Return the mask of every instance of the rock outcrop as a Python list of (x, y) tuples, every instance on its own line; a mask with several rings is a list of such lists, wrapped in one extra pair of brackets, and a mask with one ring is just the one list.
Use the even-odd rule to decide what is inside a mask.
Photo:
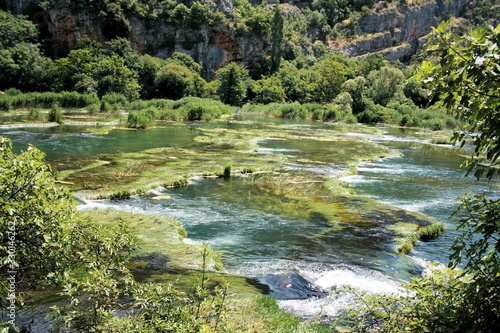
[[(161, 57), (167, 57), (176, 51), (189, 54), (197, 61), (203, 64), (206, 71), (205, 77), (210, 78), (216, 70), (231, 61), (236, 61), (250, 68), (264, 55), (269, 53), (270, 46), (269, 37), (249, 34), (239, 34), (222, 23), (209, 26), (201, 24), (197, 27), (187, 26), (177, 26), (161, 20), (147, 22), (135, 16), (128, 16), (130, 31), (126, 33), (136, 51), (144, 52)], [(429, 0), (415, 4), (408, 2), (397, 7), (379, 2), (371, 12), (363, 15), (359, 19), (342, 24), (346, 29), (350, 29), (354, 38), (338, 47), (330, 46), (352, 57), (379, 51), (386, 59), (392, 60), (409, 58), (422, 44), (422, 40), (430, 32), (432, 27), (451, 15), (459, 16), (469, 0)], [(84, 11), (76, 12), (64, 8), (62, 9), (53, 9), (43, 13), (47, 29), (58, 46), (63, 46), (69, 49), (74, 46), (77, 39), (86, 36), (103, 42), (107, 40), (106, 33), (103, 29), (103, 18)], [(42, 0), (27, 0), (23, 1), (5, 1), (13, 12), (21, 12), (30, 6), (35, 7)], [(211, 2), (212, 11), (217, 10), (229, 16), (234, 10), (232, 1), (225, 0)], [(288, 7), (295, 7), (290, 2)]]
[(428, 1), (420, 5), (404, 4), (397, 7), (393, 7), (383, 8), (385, 1), (381, 1), (375, 6), (376, 10), (361, 17), (355, 24), (353, 28), (356, 38), (341, 48), (342, 52), (351, 56), (356, 56), (374, 52), (380, 52), (388, 60), (404, 59), (414, 54), (418, 48), (422, 46), (422, 42), (426, 40), (425, 36), (431, 32), (433, 26), (437, 26), (441, 20), (446, 19), (450, 16), (460, 16), (469, 0), (457, 0), (453, 1), (439, 0), (437, 1)]

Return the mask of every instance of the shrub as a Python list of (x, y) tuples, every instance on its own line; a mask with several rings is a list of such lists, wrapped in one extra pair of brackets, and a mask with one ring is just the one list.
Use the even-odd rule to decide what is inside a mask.
[(53, 105), (48, 115), (48, 121), (51, 122), (56, 122), (59, 124), (63, 123), (62, 122), (62, 113), (60, 109), (57, 105)]
[(344, 116), (342, 120), (344, 123), (351, 124), (356, 124), (357, 122), (357, 118), (353, 114), (349, 114), (345, 116)]
[(6, 90), (5, 89), (5, 94), (6, 94), (10, 96), (16, 96), (22, 94), (22, 93), (23, 92), (18, 89), (14, 88), (10, 88)]
[(291, 104), (286, 104), (281, 107), (281, 116), (286, 119), (304, 119), (308, 118), (309, 114), (307, 109), (305, 107), (298, 103), (293, 103)]
[(222, 177), (225, 178), (229, 178), (231, 174), (232, 164), (231, 162), (228, 162), (225, 166), (224, 168)]
[(133, 111), (129, 113), (127, 120), (127, 127), (130, 128), (145, 129), (151, 126), (154, 122), (156, 110), (154, 107), (151, 107), (146, 109), (137, 111)]
[(12, 107), (12, 97), (8, 95), (0, 95), (0, 110), (5, 111), (10, 111)]
[(110, 93), (103, 96), (102, 96), (101, 100), (103, 103), (107, 103), (112, 106), (117, 108), (118, 109), (126, 109), (128, 105), (128, 100), (126, 96), (121, 94), (114, 93)]
[(204, 99), (196, 97), (185, 97), (180, 100), (175, 102), (172, 106), (174, 110), (178, 109), (181, 114), (184, 118), (184, 120), (192, 121), (203, 120), (208, 121), (215, 118), (219, 118), (223, 114), (228, 114), (232, 113), (232, 108), (218, 101), (208, 99)]
[(27, 120), (32, 121), (38, 122), (42, 122), (46, 120), (46, 118), (39, 108), (33, 108), (31, 109), (30, 109), (28, 114), (27, 116)]
[(322, 120), (326, 122), (332, 122), (340, 120), (340, 112), (335, 108), (331, 106), (324, 111), (323, 118)]

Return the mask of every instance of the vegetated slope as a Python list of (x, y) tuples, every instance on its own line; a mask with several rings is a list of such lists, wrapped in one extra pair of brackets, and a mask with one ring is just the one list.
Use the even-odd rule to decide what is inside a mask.
[[(164, 58), (171, 56), (175, 51), (189, 54), (196, 61), (202, 63), (205, 69), (204, 78), (211, 79), (217, 69), (234, 60), (256, 71), (270, 53), (271, 43), (270, 39), (274, 6), (278, 6), (277, 1), (270, 0), (262, 4), (258, 1), (238, 0), (234, 1), (224, 0), (174, 1), (138, 0), (116, 1), (106, 0), (84, 1), (31, 0), (27, 1), (0, 1), (0, 8), (7, 9), (14, 13), (24, 13), (37, 23), (43, 33), (48, 49), (55, 55), (64, 55), (75, 46), (77, 40), (84, 36), (103, 42), (118, 37), (124, 37), (130, 40), (135, 50)], [(387, 60), (408, 60), (422, 45), (432, 26), (449, 17), (463, 15), (466, 5), (474, 0), (438, 1), (429, 0), (399, 1), (349, 0), (315, 0), (311, 1), (287, 1), (279, 4), (285, 17), (284, 40), (284, 59), (292, 60), (301, 54), (313, 54), (316, 49), (326, 46), (329, 50), (339, 50), (348, 55), (354, 56), (374, 52), (381, 52)]]

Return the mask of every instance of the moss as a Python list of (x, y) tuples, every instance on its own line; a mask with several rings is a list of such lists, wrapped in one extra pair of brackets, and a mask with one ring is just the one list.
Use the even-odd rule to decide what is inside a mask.
[[(202, 245), (186, 244), (183, 240), (187, 235), (186, 231), (179, 222), (171, 219), (155, 216), (148, 216), (123, 212), (112, 209), (96, 209), (82, 212), (83, 215), (95, 223), (99, 223), (105, 225), (112, 225), (124, 220), (137, 240), (137, 248), (133, 255), (134, 267), (138, 268), (142, 267), (152, 270), (183, 269), (200, 269), (202, 262)], [(211, 251), (209, 258), (209, 269), (223, 269), (220, 256), (217, 252)]]

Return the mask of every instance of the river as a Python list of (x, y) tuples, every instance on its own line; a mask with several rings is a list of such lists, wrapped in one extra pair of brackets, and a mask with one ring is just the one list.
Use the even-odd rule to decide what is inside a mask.
[[(195, 177), (188, 186), (178, 189), (156, 189), (143, 196), (121, 201), (90, 201), (79, 208), (86, 209), (97, 207), (112, 207), (130, 212), (159, 215), (173, 218), (182, 223), (188, 232), (188, 242), (209, 244), (213, 249), (223, 252), (223, 262), (228, 272), (254, 278), (270, 287), (271, 295), (278, 299), (284, 309), (305, 317), (316, 315), (322, 311), (333, 315), (349, 301), (347, 297), (326, 301), (324, 296), (336, 286), (347, 285), (373, 292), (397, 292), (399, 286), (413, 276), (418, 276), (431, 260), (447, 264), (450, 246), (456, 234), (455, 221), (449, 218), (458, 205), (457, 198), (467, 192), (492, 194), (496, 191), (486, 183), (464, 178), (464, 171), (459, 168), (462, 158), (451, 145), (432, 145), (421, 135), (416, 135), (417, 131), (379, 127), (373, 134), (346, 132), (344, 136), (368, 141), (397, 151), (400, 155), (358, 164), (357, 174), (342, 177), (357, 193), (406, 210), (424, 213), (445, 223), (447, 229), (444, 235), (433, 241), (418, 243), (411, 255), (401, 255), (394, 251), (394, 244), (386, 243), (388, 230), (374, 223), (357, 223), (335, 230), (321, 218), (301, 220), (290, 215), (284, 216), (262, 208), (262, 200), (257, 200), (252, 191), (252, 178), (237, 178), (210, 180)], [(49, 128), (5, 128), (0, 130), (0, 134), (12, 139), (16, 150), (23, 149), (29, 143), (36, 143), (37, 147), (46, 153), (48, 162), (60, 159), (133, 151), (166, 146), (189, 147), (198, 133), (199, 126), (266, 127), (268, 120), (238, 124), (196, 124), (143, 131), (113, 131), (105, 135), (86, 134), (81, 128), (68, 126)], [(299, 169), (329, 177), (338, 177), (339, 166), (330, 164), (308, 164), (307, 154), (327, 154), (331, 146), (306, 140), (297, 145), (290, 141), (262, 140), (257, 143), (259, 151), (266, 154), (281, 154), (287, 157), (286, 168)], [(299, 133), (313, 132), (325, 126), (316, 123), (272, 120), (272, 126), (286, 126), (287, 130)], [(149, 200), (156, 195), (170, 195), (171, 200)]]

